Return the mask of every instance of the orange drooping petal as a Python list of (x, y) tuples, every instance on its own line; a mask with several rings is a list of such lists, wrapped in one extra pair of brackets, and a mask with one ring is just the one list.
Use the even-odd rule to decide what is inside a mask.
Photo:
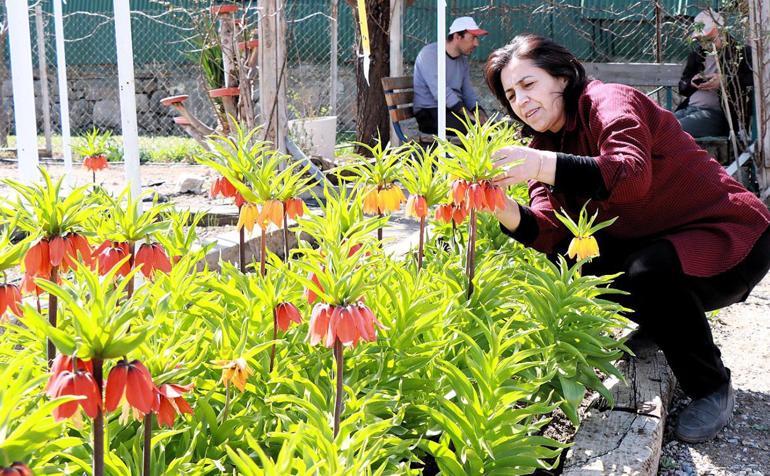
[(58, 406), (53, 411), (54, 420), (58, 421), (73, 416), (80, 406), (90, 418), (95, 418), (101, 405), (101, 397), (97, 386), (90, 372), (78, 370), (74, 372), (66, 370), (59, 374), (50, 391), (54, 398), (71, 395), (86, 397), (84, 399), (68, 402)]
[[(129, 244), (125, 242), (116, 242), (106, 241), (95, 251), (97, 267), (100, 275), (105, 275), (122, 260), (129, 255)], [(130, 265), (127, 259), (119, 268), (118, 274), (125, 277), (130, 271)]]
[(85, 361), (78, 358), (76, 360), (75, 365), (73, 365), (73, 361), (71, 356), (63, 354), (57, 354), (51, 366), (51, 376), (44, 390), (49, 397), (53, 398), (53, 394), (52, 390), (60, 374), (65, 371), (69, 371), (74, 372), (80, 370), (93, 374), (93, 363), (89, 360)]
[(153, 244), (154, 256), (154, 269), (162, 272), (167, 274), (171, 272), (171, 263), (169, 258), (164, 248), (158, 243)]
[(465, 204), (460, 204), (452, 207), (452, 221), (457, 225), (461, 224), (465, 219), (469, 210)]
[(300, 313), (297, 307), (291, 303), (285, 302), (277, 305), (275, 310), (276, 314), (276, 319), (278, 327), (281, 331), (287, 331), (292, 321), (298, 324), (302, 323)]
[(20, 307), (22, 300), (21, 293), (18, 287), (12, 284), (2, 284), (0, 287), (0, 321), (2, 321), (7, 311), (10, 311), (17, 316), (21, 316), (22, 312)]
[(305, 212), (304, 207), (304, 201), (300, 198), (290, 198), (284, 202), (285, 204), (286, 212), (289, 219), (295, 219), (304, 215)]
[(52, 266), (60, 266), (65, 256), (66, 248), (66, 244), (64, 239), (60, 236), (56, 236), (49, 240), (49, 255), (50, 261)]
[(87, 239), (87, 238), (82, 235), (75, 233), (69, 233), (65, 239), (66, 249), (63, 264), (63, 269), (75, 269), (80, 261), (90, 268), (92, 265), (92, 251)]
[(375, 188), (373, 188), (365, 195), (363, 205), (363, 210), (365, 214), (371, 215), (375, 215), (379, 213), (378, 200), (378, 190)]
[(419, 195), (410, 195), (406, 205), (407, 214), (418, 218), (422, 218), (426, 216), (428, 211), (427, 207), (427, 203), (424, 197)]
[(29, 294), (34, 293), (38, 295), (42, 294), (42, 289), (37, 286), (35, 282), (36, 277), (35, 275), (24, 273), (21, 284), (21, 292), (25, 294)]
[[(304, 293), (307, 300), (309, 304), (313, 304), (317, 299), (317, 295), (314, 290), (310, 288), (306, 288)], [(321, 290), (323, 289), (317, 276), (315, 273), (311, 273), (309, 278), (313, 284), (314, 284)]]
[(154, 386), (149, 372), (143, 364), (137, 360), (130, 361), (120, 360), (110, 372), (106, 385), (105, 407), (107, 411), (114, 411), (120, 403), (124, 401), (139, 412), (146, 415), (152, 410), (154, 402)]
[(191, 389), (192, 385), (163, 384), (155, 389), (155, 405), (154, 410), (156, 413), (159, 425), (162, 426), (172, 427), (177, 414), (181, 414), (185, 413), (189, 414), (193, 413), (192, 409), (188, 403), (184, 400), (183, 395)]
[(271, 199), (266, 201), (262, 206), (259, 217), (259, 223), (262, 228), (267, 228), (268, 223), (272, 223), (278, 227), (282, 227), (283, 217), (283, 206), (281, 201)]
[(214, 362), (218, 365), (222, 365), (222, 383), (227, 386), (231, 382), (241, 391), (245, 391), (245, 387), (247, 382), (248, 377), (252, 374), (247, 362), (244, 358), (239, 358), (232, 360), (222, 360)]
[(320, 303), (315, 305), (312, 311), (309, 326), (309, 339), (311, 345), (316, 345), (324, 340), (329, 328), (329, 321), (331, 316), (330, 311), (331, 308), (328, 304)]
[(171, 271), (171, 264), (168, 257), (162, 247), (156, 243), (149, 244), (143, 243), (139, 248), (137, 252), (134, 264), (141, 267), (141, 271), (145, 277), (151, 277), (156, 270), (168, 273)]
[(435, 215), (435, 219), (440, 222), (445, 223), (449, 223), (452, 219), (452, 206), (449, 204), (441, 204), (436, 208)]
[(28, 274), (39, 277), (49, 278), (51, 274), (51, 269), (49, 243), (47, 239), (41, 239), (34, 245), (27, 250), (24, 260), (24, 266), (26, 274)]
[(9, 466), (5, 468), (0, 468), (0, 476), (33, 476), (33, 473), (27, 465), (21, 462), (16, 461)]
[(465, 196), (468, 189), (468, 184), (465, 180), (459, 179), (453, 182), (451, 191), (454, 204), (459, 204), (465, 201)]
[(472, 183), (468, 188), (468, 202), (470, 207), (477, 210), (481, 210), (486, 209), (486, 199), (484, 191), (481, 184), (477, 183)]

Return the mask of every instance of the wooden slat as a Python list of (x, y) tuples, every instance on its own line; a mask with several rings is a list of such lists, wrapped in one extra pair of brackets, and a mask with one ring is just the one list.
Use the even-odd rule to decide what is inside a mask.
[(392, 93), (385, 92), (386, 102), (388, 106), (398, 106), (403, 105), (412, 104), (414, 99), (414, 91), (405, 91), (404, 92)]
[(618, 83), (633, 86), (677, 86), (683, 70), (683, 65), (676, 63), (584, 63), (587, 75), (605, 82)]
[(413, 89), (413, 80), (411, 76), (404, 76), (400, 77), (386, 77), (381, 79), (382, 84), (384, 90), (389, 91), (401, 89)]
[(391, 121), (395, 123), (414, 117), (413, 111), (411, 107), (404, 108), (392, 109), (388, 112), (390, 112)]

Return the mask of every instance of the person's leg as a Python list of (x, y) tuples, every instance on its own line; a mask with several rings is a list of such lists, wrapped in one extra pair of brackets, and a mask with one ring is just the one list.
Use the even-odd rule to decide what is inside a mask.
[(438, 119), (437, 108), (432, 108), (428, 109), (421, 109), (416, 112), (415, 115), (419, 131), (425, 134), (437, 134), (438, 124)]
[(729, 132), (729, 127), (724, 113), (720, 110), (698, 108), (696, 107), (688, 107), (674, 113), (683, 129), (695, 138), (713, 136), (726, 136)]

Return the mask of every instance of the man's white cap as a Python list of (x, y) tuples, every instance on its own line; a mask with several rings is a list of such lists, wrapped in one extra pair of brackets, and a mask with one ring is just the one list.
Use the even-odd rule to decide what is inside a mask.
[(481, 36), (489, 34), (486, 30), (480, 29), (474, 20), (470, 17), (459, 17), (453, 21), (449, 29), (449, 35), (459, 32), (463, 31), (467, 31), (475, 36)]
[(710, 35), (714, 29), (721, 28), (724, 24), (724, 19), (720, 14), (711, 9), (710, 9), (699, 12), (695, 17), (693, 23), (694, 30), (692, 34), (693, 37), (700, 37)]

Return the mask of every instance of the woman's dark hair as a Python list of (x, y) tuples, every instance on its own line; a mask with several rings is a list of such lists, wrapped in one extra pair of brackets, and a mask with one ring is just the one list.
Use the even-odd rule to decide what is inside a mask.
[(531, 132), (524, 122), (513, 112), (503, 87), (501, 77), (501, 72), (510, 62), (514, 58), (531, 60), (535, 65), (555, 77), (566, 78), (567, 82), (563, 94), (565, 114), (569, 120), (576, 114), (578, 99), (588, 81), (584, 67), (569, 50), (548, 38), (531, 34), (517, 35), (510, 43), (494, 51), (489, 55), (485, 67), (485, 78), (488, 86), (508, 112), (512, 118), (525, 125), (525, 132)]

